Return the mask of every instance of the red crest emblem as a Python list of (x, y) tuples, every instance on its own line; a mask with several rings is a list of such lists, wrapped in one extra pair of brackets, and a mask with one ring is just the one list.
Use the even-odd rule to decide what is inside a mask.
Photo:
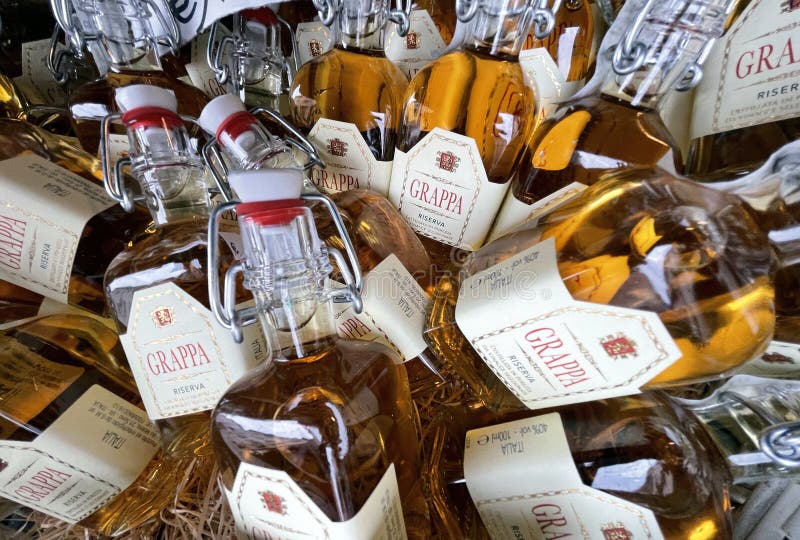
[(764, 353), (761, 358), (761, 360), (768, 363), (787, 364), (792, 364), (794, 363), (792, 359), (782, 354), (773, 352), (771, 353)]
[(458, 167), (460, 159), (455, 155), (451, 152), (447, 151), (448, 152), (438, 152), (436, 158), (436, 163), (437, 167), (448, 172), (454, 172)]
[(800, 0), (785, 0), (782, 3), (782, 12), (790, 12), (796, 9), (800, 8)]
[(321, 55), (323, 51), (322, 50), (322, 46), (320, 41), (316, 40), (310, 40), (308, 43), (309, 51), (312, 57), (316, 57)]
[(328, 152), (334, 156), (342, 157), (346, 155), (347, 151), (348, 144), (345, 142), (337, 138), (327, 140)]
[(621, 331), (620, 333), (609, 335), (601, 339), (600, 343), (608, 356), (614, 359), (626, 358), (631, 357), (636, 357), (637, 353), (636, 348), (636, 343), (627, 338)]
[(633, 540), (633, 536), (631, 532), (626, 529), (622, 523), (610, 523), (602, 526), (601, 530), (604, 540)]
[(286, 510), (284, 506), (285, 500), (275, 493), (266, 491), (261, 493), (262, 501), (266, 509), (270, 512), (277, 513), (282, 515), (286, 515)]
[(169, 307), (159, 307), (150, 314), (156, 326), (161, 328), (172, 325), (175, 321), (173, 308)]
[(416, 32), (409, 32), (406, 36), (405, 40), (405, 44), (407, 49), (415, 49), (419, 48), (420, 44), (420, 35)]
[(0, 472), (4, 471), (7, 468), (9, 464), (6, 460), (2, 459), (0, 459)]

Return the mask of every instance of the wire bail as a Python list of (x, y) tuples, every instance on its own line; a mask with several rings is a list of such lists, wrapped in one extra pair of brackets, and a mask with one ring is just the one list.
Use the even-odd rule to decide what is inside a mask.
[[(243, 328), (259, 321), (257, 307), (236, 308), (236, 292), (238, 277), (241, 273), (247, 279), (243, 263), (239, 262), (233, 264), (226, 270), (221, 290), (219, 276), (220, 252), (219, 228), (223, 213), (234, 210), (239, 201), (228, 201), (213, 208), (209, 219), (207, 260), (209, 295), (209, 305), (212, 313), (221, 326), (231, 331), (232, 337), (239, 344), (243, 339)], [(323, 245), (323, 252), (334, 259), (344, 282), (345, 287), (331, 291), (331, 299), (336, 303), (351, 302), (355, 313), (362, 313), (363, 303), (361, 296), (362, 282), (360, 265), (356, 262), (355, 266), (348, 267), (346, 260), (339, 250)], [(322, 195), (301, 195), (304, 200), (333, 203)], [(345, 246), (352, 248), (348, 236)]]

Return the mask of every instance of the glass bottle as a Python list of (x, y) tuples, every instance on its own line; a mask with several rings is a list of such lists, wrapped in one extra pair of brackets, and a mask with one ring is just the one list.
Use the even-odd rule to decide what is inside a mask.
[[(219, 22), (213, 25), (208, 42), (207, 57), (220, 85), (227, 83), (229, 90), (249, 106), (263, 106), (287, 114), (289, 109), (288, 92), (290, 83), (295, 70), (292, 66), (293, 60), (289, 61), (284, 55), (282, 47), (280, 21), (268, 6), (255, 9), (246, 9), (233, 16), (233, 34), (217, 42), (216, 37)], [(225, 64), (222, 59), (226, 56), (231, 60)]]
[(401, 99), (407, 83), (405, 75), (384, 54), (384, 37), (390, 21), (407, 30), (408, 20), (404, 12), (389, 9), (389, 0), (371, 0), (365, 3), (358, 0), (344, 0), (340, 2), (326, 0), (325, 7), (332, 16), (336, 39), (333, 49), (313, 59), (299, 69), (291, 84), (290, 121), (308, 136), (322, 157), (326, 166), (312, 169), (312, 180), (319, 190), (325, 194), (354, 189), (368, 189), (383, 195), (387, 194), (394, 153), (395, 139), (400, 122)]
[(537, 116), (541, 121), (557, 108), (559, 102), (565, 101), (582, 88), (593, 67), (599, 42), (597, 34), (603, 29), (595, 28), (597, 22), (596, 5), (590, 0), (565, 0), (555, 14), (554, 29), (545, 39), (538, 39), (533, 28), (528, 34), (519, 57), (520, 65), (533, 83), (537, 101)]
[[(429, 538), (428, 512), (423, 496), (414, 408), (401, 358), (384, 345), (338, 338), (333, 321), (333, 303), (357, 297), (352, 276), (347, 275), (345, 291), (330, 288), (329, 251), (317, 236), (311, 211), (301, 202), (302, 174), (296, 168), (238, 172), (231, 176), (231, 184), (244, 202), (236, 206), (246, 252), (242, 266), (246, 285), (256, 300), (256, 316), (272, 344), (272, 360), (261, 364), (227, 391), (213, 412), (212, 429), (215, 452), (220, 464), (220, 477), (240, 534), (250, 539), (285, 534), (286, 528), (316, 538)], [(227, 273), (226, 285), (236, 281), (236, 273)], [(239, 316), (233, 315), (233, 328), (240, 332)]]
[(728, 21), (730, 27), (723, 40), (713, 48), (706, 63), (705, 76), (695, 92), (691, 121), (691, 141), (685, 165), (685, 174), (698, 181), (718, 181), (749, 173), (757, 168), (779, 147), (800, 137), (800, 77), (797, 68), (800, 58), (797, 54), (797, 35), (793, 28), (800, 22), (800, 6), (795, 2), (770, 2), (762, 0), (741, 0)]
[(411, 79), (417, 72), (431, 61), (439, 57), (452, 40), (455, 32), (456, 22), (455, 3), (451, 0), (420, 0), (413, 2), (409, 16), (409, 28), (405, 36), (400, 36), (397, 27), (389, 27), (385, 42), (385, 55), (393, 62)]
[(189, 461), (161, 457), (158, 438), (147, 418), (129, 372), (124, 368), (126, 361), (115, 332), (93, 318), (71, 314), (43, 317), (0, 333), (0, 429), (3, 447), (0, 495), (70, 523), (77, 523), (104, 535), (119, 535), (158, 517), (163, 508), (170, 504)]
[[(335, 305), (335, 321), (339, 337), (379, 342), (396, 349), (406, 361), (413, 396), (425, 402), (430, 398), (438, 402), (450, 402), (459, 392), (443, 389), (447, 377), (441, 373), (430, 350), (420, 336), (432, 286), (430, 275), (430, 262), (420, 241), (402, 217), (387, 199), (367, 190), (359, 189), (331, 194), (329, 198), (338, 213), (335, 217), (312, 182), (305, 177), (303, 191), (311, 196), (310, 206), (319, 235), (327, 245), (347, 252), (350, 244), (364, 275), (365, 288), (361, 290), (365, 310), (357, 315), (349, 304)], [(214, 133), (220, 153), (215, 157), (204, 151), (207, 163), (221, 185), (228, 186), (227, 171), (302, 167), (284, 141), (270, 133), (258, 117), (246, 111), (241, 101), (233, 95), (213, 99), (200, 116), (199, 123), (209, 133)], [(427, 419), (428, 408), (420, 404), (422, 420)], [(303, 146), (313, 157), (313, 149), (307, 141)], [(391, 304), (396, 309), (386, 309)]]
[[(69, 98), (68, 106), (72, 117), (74, 129), (84, 149), (90, 153), (97, 154), (100, 142), (100, 123), (105, 116), (117, 111), (113, 90), (132, 84), (147, 84), (171, 89), (178, 96), (179, 113), (197, 117), (208, 99), (202, 91), (164, 72), (159, 57), (158, 43), (168, 42), (177, 55), (178, 40), (176, 24), (168, 10), (156, 10), (153, 3), (140, 0), (108, 0), (101, 2), (86, 2), (79, 0), (72, 0), (70, 5), (75, 12), (56, 16), (69, 39), (84, 43), (96, 41), (101, 46), (91, 48), (98, 67), (107, 65), (108, 71), (102, 78), (84, 85), (75, 90)], [(172, 30), (169, 36), (159, 36), (158, 26)]]
[(715, 182), (708, 186), (739, 196), (748, 203), (760, 227), (777, 243), (786, 245), (781, 266), (777, 268), (775, 275), (775, 291), (776, 325), (773, 339), (762, 355), (746, 366), (747, 373), (770, 375), (800, 373), (800, 283), (800, 261), (791, 255), (792, 239), (800, 234), (800, 142), (795, 141), (777, 150), (763, 166), (749, 174), (726, 182)]
[(0, 158), (3, 162), (0, 177), (0, 254), (0, 287), (4, 298), (20, 300), (5, 321), (34, 316), (43, 296), (101, 314), (106, 307), (102, 281), (106, 266), (119, 252), (146, 232), (150, 219), (148, 213), (140, 208), (129, 214), (113, 204), (101, 186), (102, 173), (99, 161), (62, 138), (20, 120), (0, 119)]
[(658, 170), (626, 169), (595, 184), (568, 203), (471, 254), (457, 277), (439, 282), (425, 337), (440, 360), (456, 372), (488, 407), (500, 411), (527, 407), (532, 409), (634, 393), (644, 388), (669, 386), (722, 377), (762, 352), (771, 338), (775, 325), (773, 277), (777, 256), (785, 261), (794, 256), (794, 236), (770, 242), (754, 220), (750, 210), (738, 197), (673, 177)]
[[(732, 538), (729, 492), (731, 483), (751, 483), (800, 473), (800, 448), (790, 438), (797, 433), (798, 403), (796, 382), (751, 379), (743, 390), (727, 385), (708, 399), (698, 403), (672, 399), (659, 391), (559, 408), (548, 414), (529, 412), (498, 417), (484, 409), (447, 408), (436, 421), (424, 446), (429, 456), (425, 469), (430, 481), (433, 525), (442, 538), (511, 538), (514, 525), (530, 531), (533, 538), (573, 534), (579, 537), (581, 529), (592, 531), (591, 538)], [(492, 484), (492, 498), (488, 498), (482, 480)]]
[(622, 31), (609, 69), (599, 71), (606, 74), (601, 84), (560, 105), (556, 111), (536, 129), (529, 141), (517, 175), (491, 233), (491, 238), (497, 238), (525, 220), (534, 218), (552, 206), (560, 204), (607, 174), (621, 167), (639, 166), (648, 167), (663, 163), (666, 167), (680, 169), (680, 151), (657, 111), (660, 103), (672, 90), (686, 90), (699, 80), (701, 72), (699, 65), (716, 37), (722, 34), (727, 11), (736, 0), (722, 0), (698, 3), (687, 0), (648, 1), (625, 4), (626, 17), (620, 17), (617, 24), (637, 23)]
[[(389, 197), (424, 242), (438, 275), (467, 251), (476, 250), (483, 242), (516, 168), (528, 134), (533, 125), (535, 108), (533, 92), (525, 83), (518, 56), (524, 40), (534, 22), (544, 32), (552, 28), (552, 13), (539, 7), (539, 1), (511, 0), (494, 0), (472, 3), (474, 9), (460, 16), (465, 23), (472, 16), (468, 35), (461, 47), (438, 58), (419, 71), (410, 84), (403, 100), (402, 123), (398, 138)], [(463, 13), (466, 8), (461, 6), (456, 13)]]
[[(187, 130), (177, 113), (176, 96), (168, 90), (153, 86), (131, 85), (116, 90), (116, 98), (130, 141), (131, 172), (140, 185), (142, 194), (155, 222), (154, 233), (121, 253), (109, 264), (104, 280), (110, 313), (116, 324), (146, 410), (160, 432), (166, 454), (178, 456), (197, 455), (199, 459), (210, 459), (208, 413), (229, 385), (266, 356), (267, 352), (263, 337), (255, 327), (246, 337), (244, 344), (236, 344), (227, 331), (215, 323), (209, 310), (207, 252), (207, 222), (211, 210), (205, 169), (199, 156), (191, 147)], [(107, 178), (109, 192), (121, 200), (125, 189), (118, 181), (112, 182), (110, 171)], [(232, 254), (225, 248), (221, 256), (223, 269), (232, 263)], [(243, 298), (244, 291), (233, 289), (234, 298)], [(103, 157), (108, 158), (106, 138)], [(114, 118), (109, 116), (104, 122), (105, 127)]]
[(21, 55), (24, 43), (41, 40), (51, 37), (53, 28), (49, 2), (45, 0), (10, 0), (0, 4), (0, 72), (9, 77), (16, 77), (22, 75), (24, 59)]

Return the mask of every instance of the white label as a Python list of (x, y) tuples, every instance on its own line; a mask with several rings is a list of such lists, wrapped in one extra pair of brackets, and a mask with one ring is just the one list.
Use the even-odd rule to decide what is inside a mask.
[(245, 327), (243, 344), (236, 344), (229, 331), (220, 326), (207, 308), (172, 282), (137, 291), (133, 296), (127, 330), (120, 338), (148, 414), (151, 419), (168, 418), (212, 409), (230, 385), (266, 357), (268, 350), (258, 324)]
[(509, 185), (489, 182), (475, 140), (435, 127), (407, 153), (396, 150), (389, 197), (416, 232), (445, 244), (469, 250), (477, 250), (484, 241)]
[(179, 26), (180, 44), (182, 46), (187, 44), (194, 39), (197, 35), (206, 30), (216, 21), (246, 9), (260, 8), (265, 5), (264, 0), (189, 0), (180, 2), (172, 1), (167, 2), (171, 11)]
[(505, 200), (498, 214), (489, 236), (489, 242), (510, 232), (522, 223), (527, 223), (540, 218), (571, 200), (581, 193), (587, 186), (578, 182), (574, 182), (531, 204), (527, 204), (517, 199), (511, 189), (507, 194)]
[(681, 353), (657, 315), (651, 312), (577, 301), (572, 298), (558, 273), (554, 240), (551, 238), (468, 278), (462, 283), (455, 311), (457, 325), (484, 361), (516, 397), (531, 409), (541, 408), (637, 393), (642, 385), (680, 358)]
[(410, 15), (410, 29), (405, 37), (399, 37), (397, 25), (392, 24), (388, 25), (385, 46), (385, 55), (393, 62), (410, 78), (431, 61), (439, 57), (447, 46), (432, 18), (426, 10), (413, 10)]
[[(39, 103), (49, 105), (60, 105), (66, 103), (67, 97), (63, 89), (55, 80), (47, 65), (47, 61), (50, 51), (51, 39), (46, 39), (22, 44), (21, 60), (22, 64), (22, 75), (15, 78), (15, 82), (23, 91), (26, 97), (33, 103)], [(58, 49), (64, 49), (63, 45), (59, 44)]]
[[(470, 495), (491, 537), (495, 540), (517, 539), (522, 540), (537, 540), (563, 538), (608, 539), (639, 539), (664, 540), (655, 516), (651, 510), (583, 484), (572, 458), (559, 413), (544, 415), (470, 431), (465, 436), (464, 473)], [(635, 461), (627, 474), (637, 474), (646, 480), (649, 469), (636, 470)]]
[(143, 411), (99, 386), (94, 385), (70, 406), (61, 416), (32, 442), (0, 441), (0, 461), (4, 466), (0, 471), (0, 495), (70, 523), (77, 523), (97, 510), (133, 483), (159, 449), (157, 436)]
[(332, 522), (302, 490), (286, 472), (259, 467), (241, 462), (231, 491), (223, 490), (233, 513), (239, 539), (260, 540), (275, 538), (290, 540), (324, 539), (333, 540), (402, 540), (407, 539), (394, 464), (390, 465), (379, 482), (362, 507), (353, 518), (343, 522)]
[(525, 82), (535, 91), (537, 109), (536, 116), (540, 121), (547, 117), (556, 109), (558, 104), (575, 94), (584, 84), (583, 80), (567, 82), (545, 47), (520, 51), (519, 62), (525, 76)]
[(300, 65), (302, 65), (330, 50), (333, 44), (330, 29), (317, 20), (311, 22), (299, 23), (295, 31), (295, 35), (298, 57), (299, 55)]
[(702, 81), (696, 90), (691, 129), (692, 138), (800, 116), (800, 45), (798, 30), (800, 26), (800, 5), (794, 0), (753, 0), (733, 24), (724, 38), (717, 43), (704, 63)]
[(32, 154), (26, 154), (0, 162), (0, 278), (62, 303), (67, 303), (70, 278), (78, 244), (88, 219), (114, 205), (102, 187), (40, 157)]
[[(191, 62), (185, 65), (185, 67), (188, 77), (188, 83), (200, 89), (210, 97), (216, 97), (227, 93), (226, 87), (218, 82), (213, 71), (209, 66), (206, 60), (206, 56), (210, 32), (204, 32), (191, 42)], [(216, 49), (223, 38), (231, 35), (231, 33), (223, 24), (218, 24), (217, 27), (216, 42), (217, 44), (211, 54), (216, 54)], [(230, 63), (230, 54), (224, 54), (221, 62), (226, 63)]]
[(351, 303), (334, 304), (334, 318), (339, 336), (349, 339), (379, 342), (393, 349), (407, 361), (416, 357), (426, 349), (426, 343), (422, 337), (429, 300), (423, 289), (406, 269), (395, 255), (391, 255), (369, 272), (365, 279), (362, 293), (363, 309), (360, 314), (355, 314)]
[(773, 340), (769, 345), (765, 352), (745, 365), (739, 372), (740, 373), (758, 376), (777, 377), (793, 374), (800, 374), (800, 344)]
[(313, 167), (310, 178), (320, 191), (327, 194), (358, 189), (368, 189), (385, 196), (388, 192), (391, 175), (392, 163), (376, 160), (363, 137), (354, 124), (322, 118), (316, 122), (308, 137), (324, 161), (325, 167)]

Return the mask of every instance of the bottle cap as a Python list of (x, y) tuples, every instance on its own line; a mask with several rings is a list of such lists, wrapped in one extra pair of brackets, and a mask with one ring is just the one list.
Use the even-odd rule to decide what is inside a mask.
[(232, 94), (224, 94), (213, 99), (204, 107), (198, 119), (198, 122), (202, 129), (211, 134), (217, 134), (220, 127), (232, 116), (243, 112), (247, 112), (246, 107), (238, 97)]
[(168, 89), (150, 85), (139, 84), (122, 87), (115, 90), (115, 98), (118, 106), (122, 112), (127, 112), (135, 109), (144, 108), (156, 108), (165, 109), (177, 114), (177, 100), (174, 93)]
[(280, 169), (262, 169), (239, 171), (231, 171), (228, 177), (228, 181), (242, 203), (285, 201), (296, 201), (300, 199), (303, 183), (303, 174), (301, 170), (292, 168)]

